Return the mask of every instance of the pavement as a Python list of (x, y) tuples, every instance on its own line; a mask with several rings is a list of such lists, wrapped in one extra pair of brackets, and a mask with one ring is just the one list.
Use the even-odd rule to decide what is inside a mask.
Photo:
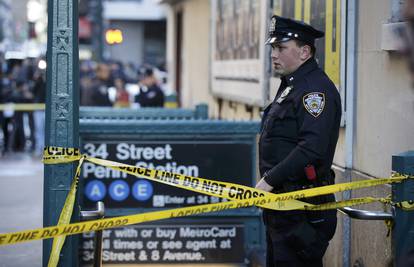
[[(1, 216), (0, 223), (0, 233), (19, 231), (38, 228), (42, 228), (43, 214), (43, 165), (40, 158), (36, 158), (26, 153), (13, 153), (0, 156), (0, 212)], [(42, 265), (42, 241), (32, 241), (24, 243), (6, 246), (0, 246), (0, 267), (27, 267), (25, 266), (37, 267)]]

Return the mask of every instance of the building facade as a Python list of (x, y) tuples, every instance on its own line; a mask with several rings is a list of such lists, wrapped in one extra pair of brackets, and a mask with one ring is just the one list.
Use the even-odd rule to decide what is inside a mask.
[(37, 57), (45, 54), (47, 37), (47, 0), (26, 0), (22, 1), (0, 0), (0, 51), (4, 53), (10, 51), (19, 53), (24, 57)]
[[(364, 1), (324, 0), (313, 1), (303, 0), (288, 1), (278, 0), (235, 1), (217, 0), (208, 1), (200, 0), (175, 1), (166, 0), (161, 2), (168, 7), (167, 18), (167, 65), (170, 87), (176, 89), (181, 106), (190, 107), (202, 102), (208, 103), (210, 116), (214, 118), (244, 120), (259, 120), (262, 108), (274, 98), (279, 81), (271, 76), (270, 50), (264, 47), (264, 43), (268, 20), (272, 14), (278, 14), (305, 21), (326, 32), (326, 37), (317, 44), (317, 60), (335, 83), (341, 94), (343, 106), (343, 119), (333, 167), (337, 175), (336, 182), (344, 182), (389, 177), (391, 173), (391, 155), (414, 149), (414, 90), (412, 86), (412, 79), (405, 56), (400, 50), (401, 42), (402, 13), (406, 7), (401, 0), (368, 0)], [(388, 266), (392, 262), (391, 239), (386, 236), (387, 229), (383, 221), (357, 221), (340, 214), (336, 235), (329, 248), (326, 257), (326, 266), (352, 266), (359, 263), (363, 266)], [(387, 185), (337, 195), (338, 199), (363, 196), (384, 197), (391, 193), (391, 187)], [(360, 208), (371, 210), (383, 210), (384, 206), (372, 204)]]
[(119, 29), (122, 33), (123, 39), (122, 43), (110, 45), (105, 41), (104, 52), (104, 57), (121, 61), (125, 63), (148, 64), (163, 68), (165, 64), (165, 38), (166, 26), (164, 9), (154, 1), (148, 0), (141, 1), (115, 0), (103, 1), (103, 22), (104, 32), (111, 29)]

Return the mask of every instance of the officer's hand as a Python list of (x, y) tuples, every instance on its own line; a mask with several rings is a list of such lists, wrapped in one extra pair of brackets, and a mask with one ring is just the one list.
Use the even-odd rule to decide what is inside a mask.
[(271, 192), (273, 189), (274, 188), (270, 185), (262, 178), (257, 184), (255, 188), (258, 189), (268, 192)]

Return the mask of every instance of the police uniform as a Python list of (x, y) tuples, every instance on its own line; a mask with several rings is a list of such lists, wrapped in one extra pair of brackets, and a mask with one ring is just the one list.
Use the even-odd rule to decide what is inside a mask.
[[(155, 83), (151, 84), (153, 85), (145, 85), (141, 84), (140, 87), (139, 94), (135, 96), (135, 103), (139, 103), (140, 107), (162, 107), (164, 106), (165, 98), (164, 93), (160, 87)], [(139, 70), (138, 76), (139, 75), (143, 79), (154, 75), (153, 70), (151, 67), (144, 67)]]
[(135, 102), (139, 103), (141, 108), (142, 107), (163, 107), (164, 105), (164, 94), (162, 90), (158, 85), (154, 84), (154, 85), (148, 87), (144, 86), (140, 86), (140, 92), (139, 94), (135, 96)]
[[(302, 64), (296, 71), (281, 78), (281, 83), (277, 94), (273, 102), (264, 110), (259, 143), (259, 163), (260, 173), (264, 180), (274, 188), (273, 193), (279, 193), (286, 192), (323, 185), (332, 184), (334, 179), (334, 174), (331, 167), (339, 132), (341, 113), (341, 103), (339, 94), (334, 84), (319, 66), (313, 57)], [(322, 266), (322, 258), (330, 240), (334, 234), (336, 226), (336, 211), (283, 211), (263, 210), (263, 217), (266, 227), (267, 249), (267, 266)], [(323, 37), (323, 33), (304, 23), (281, 17), (273, 16), (271, 22), (267, 44), (272, 44), (297, 39), (302, 41), (313, 46), (315, 38)], [(334, 201), (333, 195), (301, 199), (309, 203), (318, 204)]]

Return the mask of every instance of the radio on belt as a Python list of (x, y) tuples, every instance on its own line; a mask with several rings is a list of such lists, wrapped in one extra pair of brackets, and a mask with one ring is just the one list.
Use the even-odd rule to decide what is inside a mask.
[(310, 164), (306, 166), (304, 170), (305, 170), (305, 172), (306, 176), (309, 181), (315, 181), (317, 177), (316, 175), (316, 171), (314, 166)]

